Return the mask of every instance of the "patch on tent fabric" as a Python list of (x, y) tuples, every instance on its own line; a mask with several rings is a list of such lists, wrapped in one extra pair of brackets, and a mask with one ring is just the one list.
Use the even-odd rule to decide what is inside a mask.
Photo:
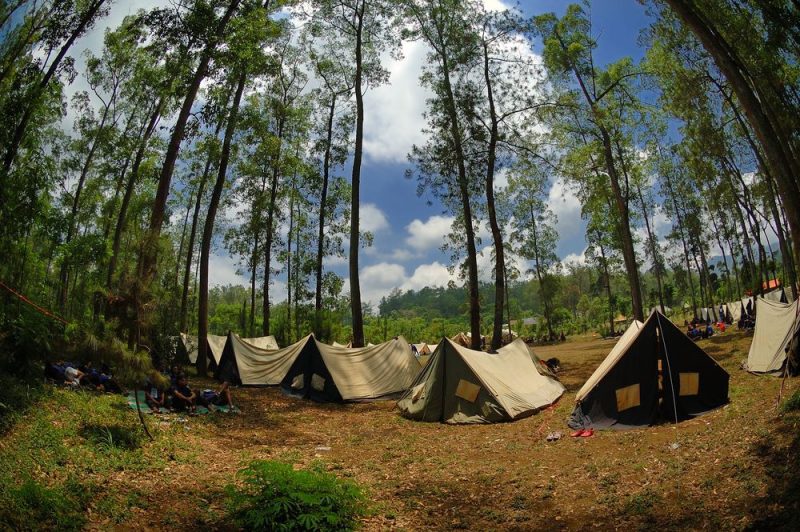
[(679, 396), (686, 396), (697, 395), (699, 392), (699, 373), (693, 372), (695, 373), (680, 373), (679, 376), (680, 379), (679, 384)]
[(412, 403), (416, 403), (419, 400), (424, 397), (424, 387), (425, 383), (424, 382), (413, 388), (413, 392), (411, 396)]
[(460, 379), (456, 390), (455, 395), (470, 402), (474, 402), (476, 399), (480, 391), (480, 386), (470, 382), (463, 379)]
[(311, 387), (316, 391), (320, 392), (324, 391), (325, 378), (317, 374), (313, 374), (311, 380)]
[(291, 384), (291, 388), (297, 390), (301, 390), (304, 386), (304, 375), (302, 374), (297, 374), (293, 379)]
[(639, 383), (622, 388), (616, 390), (617, 411), (620, 412), (640, 405), (640, 386)]

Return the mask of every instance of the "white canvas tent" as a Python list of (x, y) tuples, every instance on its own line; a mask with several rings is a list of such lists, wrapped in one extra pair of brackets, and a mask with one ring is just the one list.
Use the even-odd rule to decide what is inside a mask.
[(251, 345), (260, 349), (273, 350), (281, 349), (280, 348), (274, 336), (272, 335), (259, 337), (245, 338), (238, 337), (239, 339)]
[[(236, 384), (259, 386), (276, 385), (280, 383), (299, 354), (303, 346), (302, 341), (282, 349), (263, 349), (243, 339), (234, 333), (230, 333), (225, 344), (222, 356), (215, 373), (218, 380), (230, 382)], [(262, 337), (273, 341), (263, 340), (257, 343), (268, 345), (276, 344), (273, 337)]]
[(800, 330), (800, 321), (798, 321), (798, 301), (789, 304), (776, 302), (758, 297), (756, 301), (756, 321), (754, 334), (746, 364), (747, 370), (756, 373), (761, 373), (781, 375), (787, 355), (786, 351), (794, 334)]
[(778, 288), (763, 294), (763, 299), (778, 303), (782, 302), (786, 303), (788, 300), (783, 288)]
[[(209, 355), (208, 364), (213, 368), (217, 366), (221, 358), (227, 340), (227, 336), (221, 336), (209, 334), (207, 338), (208, 351)], [(199, 346), (198, 345), (198, 337), (181, 333), (180, 336), (188, 357), (191, 364), (196, 364), (197, 360)]]
[(444, 339), (439, 344), (430, 361), (415, 379), (414, 383), (398, 403), (401, 414), (407, 418), (423, 421), (439, 421), (449, 423), (489, 423), (515, 420), (532, 414), (541, 409), (554, 403), (566, 390), (558, 380), (542, 371), (535, 355), (530, 352), (522, 340), (518, 339), (493, 354), (468, 349), (448, 339)]
[(730, 314), (731, 318), (734, 323), (738, 322), (741, 319), (743, 311), (743, 306), (741, 301), (732, 302), (726, 303), (726, 313)]
[(352, 348), (332, 346), (321, 343), (309, 335), (298, 343), (299, 353), (280, 384), (287, 393), (320, 401), (350, 401), (374, 399), (404, 392), (411, 384), (421, 367), (412, 353), (408, 342), (401, 336), (387, 342), (370, 347)]

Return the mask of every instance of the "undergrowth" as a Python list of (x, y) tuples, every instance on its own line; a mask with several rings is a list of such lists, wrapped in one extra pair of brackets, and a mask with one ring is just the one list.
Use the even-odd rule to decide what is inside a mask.
[(365, 512), (365, 498), (360, 488), (352, 481), (344, 480), (324, 471), (318, 466), (308, 470), (295, 470), (291, 464), (277, 461), (255, 461), (239, 472), (244, 485), (240, 488), (230, 485), (226, 487), (229, 511), (237, 525), (248, 530), (303, 530), (334, 531), (355, 529), (360, 516)]
[(71, 530), (84, 528), (89, 507), (97, 515), (114, 518), (125, 514), (132, 506), (142, 504), (137, 493), (114, 490), (107, 480), (114, 472), (162, 470), (169, 458), (189, 456), (191, 452), (185, 448), (176, 429), (155, 430), (156, 442), (148, 442), (133, 412), (127, 407), (122, 397), (45, 386), (27, 387), (23, 384), (2, 381), (4, 405), (11, 413), (3, 418), (0, 435), (0, 529), (48, 529)]

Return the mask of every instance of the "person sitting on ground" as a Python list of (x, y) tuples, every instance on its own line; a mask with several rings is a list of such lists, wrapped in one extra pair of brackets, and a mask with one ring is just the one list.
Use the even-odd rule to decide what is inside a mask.
[(173, 408), (177, 411), (187, 411), (193, 414), (196, 410), (198, 395), (189, 386), (187, 376), (184, 374), (179, 374), (176, 378), (176, 383), (172, 390), (172, 402)]
[(566, 336), (564, 332), (562, 331), (560, 335), (560, 340), (561, 342), (565, 342), (566, 340)]
[(219, 406), (226, 406), (233, 410), (233, 406), (229, 383), (226, 380), (218, 391), (210, 390), (205, 390), (197, 397), (197, 403), (208, 408), (210, 405)]
[(705, 326), (705, 327), (702, 332), (702, 338), (706, 339), (714, 335), (714, 330), (710, 323)]
[(160, 413), (161, 409), (166, 408), (167, 406), (165, 391), (159, 386), (148, 379), (146, 382), (144, 391), (146, 404), (156, 413)]
[(726, 325), (725, 321), (720, 321), (717, 325), (719, 330), (724, 333), (726, 329)]

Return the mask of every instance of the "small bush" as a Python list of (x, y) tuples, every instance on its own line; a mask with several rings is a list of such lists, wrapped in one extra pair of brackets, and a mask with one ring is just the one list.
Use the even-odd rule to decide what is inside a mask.
[(237, 525), (249, 530), (311, 530), (328, 531), (351, 530), (356, 527), (358, 518), (365, 512), (365, 498), (359, 487), (351, 481), (342, 480), (331, 474), (318, 469), (312, 470), (294, 470), (291, 464), (273, 461), (255, 461), (239, 472), (244, 484), (240, 489), (230, 485), (226, 488), (230, 513)]
[(782, 404), (781, 409), (783, 413), (786, 413), (794, 411), (800, 410), (800, 390), (797, 390)]

